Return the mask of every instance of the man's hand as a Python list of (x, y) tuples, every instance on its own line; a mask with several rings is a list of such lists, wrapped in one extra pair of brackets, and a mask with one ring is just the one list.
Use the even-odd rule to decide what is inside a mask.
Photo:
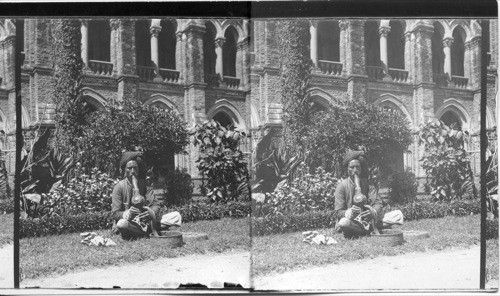
[(346, 218), (352, 220), (355, 214), (357, 214), (361, 212), (361, 209), (357, 206), (353, 205), (350, 209), (346, 210), (345, 215)]
[(358, 215), (362, 218), (368, 218), (373, 219), (373, 218), (372, 214), (370, 210), (367, 210), (362, 212)]
[(134, 207), (130, 207), (128, 210), (124, 211), (123, 215), (123, 219), (127, 220), (131, 220), (140, 213), (139, 209), (138, 209)]

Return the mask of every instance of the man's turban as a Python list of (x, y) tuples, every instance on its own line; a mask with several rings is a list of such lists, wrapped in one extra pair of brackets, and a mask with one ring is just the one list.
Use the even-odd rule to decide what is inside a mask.
[(146, 170), (145, 164), (142, 158), (142, 152), (138, 151), (127, 151), (122, 154), (122, 158), (120, 160), (120, 168), (122, 173), (125, 172), (125, 167), (128, 162), (132, 160), (136, 161), (138, 165), (139, 173), (138, 171), (139, 178), (143, 178), (145, 173), (145, 168)]
[(345, 154), (343, 161), (343, 168), (346, 169), (351, 161), (353, 160), (357, 160), (360, 162), (361, 168), (361, 176), (364, 177), (368, 177), (368, 169), (367, 164), (366, 157), (363, 151), (350, 151)]

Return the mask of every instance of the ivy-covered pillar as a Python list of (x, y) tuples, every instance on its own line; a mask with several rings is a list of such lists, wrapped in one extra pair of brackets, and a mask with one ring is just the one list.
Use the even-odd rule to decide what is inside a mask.
[[(205, 32), (205, 27), (199, 20), (189, 22), (184, 31), (186, 37), (185, 58), (186, 79), (185, 82), (185, 112), (184, 117), (188, 125), (189, 129), (206, 119), (205, 96), (204, 69), (203, 36)], [(200, 181), (201, 177), (197, 168), (195, 162), (199, 154), (198, 149), (191, 144), (189, 144), (186, 164), (188, 165), (188, 172), (196, 182)]]

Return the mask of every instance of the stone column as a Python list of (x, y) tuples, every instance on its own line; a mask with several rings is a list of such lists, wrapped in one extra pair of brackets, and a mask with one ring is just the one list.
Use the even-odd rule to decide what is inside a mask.
[(444, 70), (445, 74), (448, 74), (448, 79), (451, 80), (451, 76), (452, 72), (451, 68), (451, 44), (453, 43), (453, 39), (452, 37), (448, 37), (443, 39), (443, 48), (445, 56), (444, 66)]
[[(196, 123), (202, 122), (205, 118), (206, 114), (205, 101), (205, 91), (206, 85), (204, 82), (204, 65), (203, 42), (203, 36), (205, 32), (205, 27), (201, 21), (193, 21), (186, 27), (184, 32), (186, 37), (185, 57), (186, 79), (185, 84), (184, 109), (185, 111), (184, 118), (187, 123), (189, 128), (194, 127)], [(195, 180), (201, 178), (195, 162), (199, 154), (199, 149), (190, 144), (187, 148), (188, 153), (186, 163), (188, 167), (188, 172)]]
[(412, 49), (412, 33), (410, 32), (406, 32), (404, 36), (405, 36), (405, 68), (408, 72), (408, 81), (412, 81), (414, 76), (413, 73), (414, 67), (414, 63), (412, 59), (413, 55)]
[(88, 47), (88, 20), (82, 19), (81, 22), (81, 39), (81, 57), (83, 61), (84, 65), (83, 71), (84, 70), (88, 70), (89, 68)]
[(237, 44), (236, 68), (237, 77), (240, 78), (240, 89), (245, 89), (249, 85), (250, 81), (250, 68), (249, 45), (249, 38), (245, 38), (245, 39)]
[(347, 20), (340, 20), (339, 23), (340, 34), (339, 55), (340, 61), (343, 65), (342, 72), (342, 76), (345, 76), (347, 73), (346, 69), (347, 49), (346, 47), (347, 43), (347, 34), (348, 24), (349, 24)]
[(387, 74), (388, 66), (388, 62), (387, 41), (387, 36), (390, 31), (390, 27), (381, 27), (379, 28), (380, 48), (380, 60), (382, 63), (383, 68), (384, 66), (384, 70)]
[(151, 27), (150, 30), (151, 40), (150, 38), (151, 46), (151, 60), (153, 64), (155, 75), (153, 82), (154, 81), (159, 82), (163, 81), (160, 74), (159, 69), (158, 47), (158, 36), (161, 29), (162, 28), (156, 27)]
[(219, 38), (215, 40), (216, 63), (216, 73), (220, 75), (221, 78), (223, 78), (223, 47), (225, 40), (224, 38)]
[(116, 98), (117, 102), (136, 99), (138, 77), (136, 73), (135, 37), (135, 21), (126, 19), (113, 20), (111, 24), (113, 29), (116, 42), (111, 42), (116, 49), (114, 55), (117, 76), (118, 78), (118, 89)]
[(315, 67), (318, 67), (318, 21), (311, 21), (310, 32), (311, 37), (310, 40), (310, 57)]
[(466, 43), (465, 42), (464, 69), (464, 76), (469, 78), (469, 86), (475, 89), (480, 89), (481, 69), (481, 36), (476, 36)]
[(364, 21), (358, 20), (348, 20), (341, 26), (345, 26), (345, 40), (343, 40), (345, 49), (344, 53), (345, 57), (345, 61), (343, 66), (343, 70), (347, 79), (347, 95), (349, 100), (363, 100), (366, 98), (367, 90), (367, 82), (365, 57), (364, 36)]
[(183, 67), (184, 63), (183, 62), (184, 51), (183, 36), (183, 32), (177, 32), (176, 35), (176, 54), (175, 52), (176, 58), (176, 70), (180, 72), (179, 75), (179, 81), (184, 81), (185, 79), (185, 67)]

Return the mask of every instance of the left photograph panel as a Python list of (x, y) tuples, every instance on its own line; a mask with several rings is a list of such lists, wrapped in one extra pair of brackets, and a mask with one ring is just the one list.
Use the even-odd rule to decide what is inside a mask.
[(15, 61), (14, 57), (15, 37), (16, 33), (15, 26), (15, 21), (10, 19), (0, 19), (0, 129), (0, 267), (0, 288), (14, 288), (13, 242), (14, 232), (14, 203), (13, 198), (14, 188), (16, 136), (15, 101), (15, 80), (14, 65)]
[[(21, 100), (23, 137), (21, 183), (22, 187), (19, 236), (20, 288), (143, 288), (166, 289), (189, 288), (251, 288), (250, 271), (250, 214), (249, 171), (252, 145), (251, 130), (248, 19), (202, 19), (166, 18), (74, 18), (56, 19), (40, 18), (24, 19), (17, 33), (22, 37)], [(13, 88), (13, 42), (8, 41), (17, 32), (9, 31), (9, 20), (2, 23), (4, 37), (0, 61), (3, 77), (0, 101), (0, 118), (2, 125), (2, 190), (12, 182), (15, 143), (9, 139), (13, 126), (14, 95), (8, 90)], [(5, 214), (1, 239), (3, 253), (12, 252), (12, 214)], [(13, 204), (6, 188), (2, 203)]]

